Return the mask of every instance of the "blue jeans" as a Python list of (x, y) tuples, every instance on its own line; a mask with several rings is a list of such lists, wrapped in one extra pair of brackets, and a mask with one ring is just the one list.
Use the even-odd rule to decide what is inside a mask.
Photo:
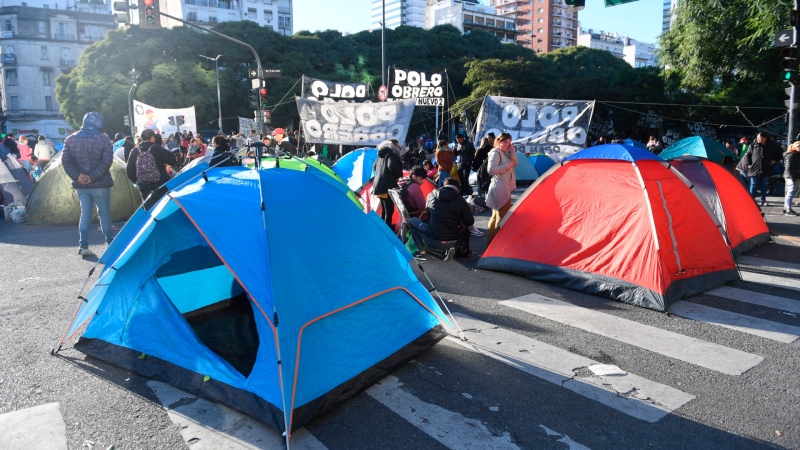
[(450, 177), (451, 172), (447, 171), (439, 171), (439, 177), (437, 181), (437, 186), (441, 188), (444, 184), (444, 180), (449, 177)]
[(414, 241), (419, 251), (424, 251), (425, 247), (425, 244), (422, 237), (424, 235), (430, 236), (430, 229), (428, 223), (424, 222), (418, 218), (412, 217), (409, 222), (411, 234)]
[(760, 177), (749, 177), (750, 182), (749, 189), (750, 195), (755, 198), (756, 183), (759, 183), (759, 187), (761, 194), (761, 198), (762, 202), (766, 201), (767, 190), (767, 186), (768, 176), (762, 176)]
[(89, 233), (91, 224), (94, 207), (96, 204), (102, 231), (105, 237), (106, 243), (110, 244), (113, 239), (112, 232), (112, 223), (110, 211), (111, 195), (111, 187), (104, 188), (84, 189), (76, 189), (77, 194), (81, 205), (81, 212), (79, 224), (80, 248), (84, 249), (88, 248)]

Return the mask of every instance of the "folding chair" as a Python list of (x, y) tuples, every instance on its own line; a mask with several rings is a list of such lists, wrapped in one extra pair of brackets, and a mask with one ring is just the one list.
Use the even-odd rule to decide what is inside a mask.
[(410, 227), (409, 223), (410, 219), (410, 215), (402, 200), (399, 188), (388, 189), (389, 195), (397, 210), (401, 220), (399, 225), (398, 236), (404, 244), (406, 241), (406, 234)]

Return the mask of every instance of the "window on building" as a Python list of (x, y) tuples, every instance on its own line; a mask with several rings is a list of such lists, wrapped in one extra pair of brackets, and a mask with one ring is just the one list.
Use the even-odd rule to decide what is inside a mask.
[(537, 43), (542, 43), (543, 41), (543, 39), (542, 38), (538, 38), (537, 41)]
[(484, 22), (484, 18), (479, 16), (476, 16), (475, 19), (475, 23), (479, 24), (483, 24)]
[(273, 0), (264, 0), (264, 4), (270, 5), (273, 4)]
[(290, 17), (286, 16), (279, 16), (279, 27), (284, 28), (290, 28), (291, 24)]
[(10, 104), (11, 102), (10, 109), (13, 110), (19, 110), (20, 108), (19, 101), (19, 97), (17, 96), (10, 96)]
[(273, 11), (271, 10), (264, 10), (264, 19), (268, 22), (266, 23), (271, 23), (273, 19)]
[(464, 21), (467, 22), (472, 22), (473, 20), (473, 16), (471, 15), (464, 15)]
[(536, 11), (539, 13), (543, 13), (544, 11), (544, 9), (542, 8), (540, 8)]
[(539, 23), (543, 23), (544, 21), (544, 19), (542, 18), (540, 18), (536, 21)]
[(53, 106), (52, 96), (45, 96), (45, 109), (49, 111), (54, 109)]
[(46, 86), (50, 86), (51, 84), (51, 76), (49, 71), (44, 71), (42, 72), (43, 80), (43, 85)]
[(542, 49), (541, 48), (537, 48), (536, 51), (536, 53), (542, 53)]
[(5, 80), (7, 85), (18, 85), (17, 70), (15, 69), (6, 69), (5, 72)]
[(4, 18), (3, 21), (3, 26), (2, 31), (14, 31), (13, 22), (11, 18)]
[(248, 8), (247, 17), (251, 20), (257, 20), (257, 9), (255, 8)]
[(42, 60), (46, 60), (49, 59), (48, 56), (48, 51), (47, 46), (41, 46), (41, 58)]
[(211, 23), (217, 23), (218, 21), (216, 16), (209, 16), (208, 20), (210, 24)]
[(198, 19), (197, 12), (193, 11), (189, 11), (191, 12), (187, 12), (187, 16), (186, 20), (189, 21), (197, 21)]
[(58, 22), (57, 25), (57, 34), (56, 38), (61, 40), (65, 40), (69, 39), (69, 24), (66, 22)]
[(543, 34), (543, 29), (541, 28), (540, 27), (537, 31), (537, 33), (541, 34), (542, 32)]

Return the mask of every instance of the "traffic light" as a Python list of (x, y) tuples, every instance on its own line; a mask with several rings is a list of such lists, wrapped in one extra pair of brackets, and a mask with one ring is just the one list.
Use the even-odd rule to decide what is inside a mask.
[(565, 0), (565, 3), (568, 7), (568, 11), (571, 12), (584, 9), (585, 5), (585, 0)]
[(113, 0), (113, 14), (115, 22), (121, 24), (129, 24), (130, 22), (129, 8), (128, 0)]
[(260, 95), (261, 88), (254, 88), (250, 90), (249, 97), (249, 104), (251, 109), (258, 110), (260, 105), (259, 99)]
[(259, 109), (264, 110), (268, 108), (267, 100), (267, 96), (268, 90), (264, 87), (263, 87), (259, 89)]
[(139, 24), (141, 28), (156, 29), (161, 28), (160, 19), (160, 13), (159, 0), (140, 0), (139, 11), (139, 18), (140, 16)]
[(800, 52), (797, 47), (791, 46), (793, 47), (783, 47), (781, 50), (781, 55), (783, 58), (779, 66), (783, 69), (782, 79), (793, 84), (797, 82), (798, 78), (798, 56), (800, 56)]

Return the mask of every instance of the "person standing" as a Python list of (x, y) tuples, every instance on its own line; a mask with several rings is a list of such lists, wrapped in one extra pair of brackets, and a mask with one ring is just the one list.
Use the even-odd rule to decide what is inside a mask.
[(72, 185), (75, 189), (81, 205), (81, 213), (79, 221), (79, 243), (78, 256), (90, 256), (94, 254), (88, 247), (88, 240), (94, 207), (96, 205), (102, 232), (108, 245), (113, 240), (110, 210), (112, 180), (110, 169), (113, 160), (112, 141), (103, 133), (104, 121), (102, 115), (97, 112), (89, 112), (84, 116), (81, 129), (65, 138), (62, 156), (62, 165), (68, 176), (73, 180)]
[(472, 142), (466, 139), (466, 134), (463, 132), (459, 132), (456, 137), (457, 144), (455, 153), (460, 156), (458, 171), (461, 184), (461, 191), (462, 195), (467, 195), (471, 194), (471, 190), (469, 187), (469, 180), (472, 164), (475, 157), (476, 150)]
[(18, 147), (20, 154), (18, 161), (26, 170), (28, 173), (32, 173), (33, 163), (33, 151), (30, 146), (27, 145), (28, 141), (26, 136), (22, 135), (19, 140)]
[(443, 139), (438, 141), (438, 147), (435, 155), (436, 163), (439, 167), (438, 171), (439, 173), (437, 186), (441, 188), (444, 184), (444, 180), (450, 176), (453, 167), (454, 159), (454, 153), (448, 146), (448, 141)]
[(20, 153), (13, 133), (8, 133), (3, 143), (4, 146), (7, 147), (14, 156), (14, 158), (20, 158)]
[(381, 217), (388, 226), (392, 229), (392, 218), (394, 211), (394, 204), (388, 194), (388, 190), (397, 187), (398, 179), (402, 177), (403, 173), (402, 166), (399, 156), (400, 151), (398, 141), (393, 139), (385, 141), (378, 145), (378, 158), (374, 164), (375, 176), (373, 182), (373, 195), (379, 199), (381, 208)]
[(784, 167), (785, 193), (784, 214), (790, 216), (798, 216), (797, 212), (792, 210), (792, 199), (796, 188), (800, 183), (800, 141), (796, 141), (789, 146), (784, 156), (783, 163)]
[(297, 151), (296, 147), (287, 139), (286, 131), (282, 128), (276, 128), (273, 132), (273, 137), (275, 142), (276, 150), (278, 155), (285, 154), (296, 155)]
[(739, 142), (739, 157), (744, 159), (744, 155), (747, 153), (749, 141), (747, 137), (742, 137)]
[(472, 164), (472, 170), (476, 172), (477, 176), (477, 187), (478, 195), (483, 195), (484, 191), (483, 187), (486, 183), (487, 180), (484, 180), (480, 172), (480, 168), (483, 164), (494, 145), (495, 135), (493, 132), (489, 132), (481, 141), (480, 145), (475, 154)]
[(774, 147), (770, 142), (766, 133), (762, 132), (757, 135), (755, 142), (749, 146), (744, 158), (746, 162), (747, 174), (750, 182), (749, 187), (750, 194), (754, 199), (757, 183), (761, 194), (761, 206), (766, 206), (767, 185), (770, 174), (771, 165), (776, 163), (776, 158)]
[(515, 168), (519, 162), (511, 140), (511, 136), (507, 133), (501, 133), (494, 142), (494, 148), (489, 152), (487, 169), (491, 179), (486, 198), (486, 205), (493, 210), (487, 228), (486, 238), (488, 247), (496, 234), (501, 221), (511, 206), (512, 194), (516, 187)]
[(45, 136), (39, 135), (37, 139), (37, 142), (34, 148), (34, 155), (38, 162), (39, 171), (43, 172), (49, 162), (56, 153), (52, 145), (47, 142)]
[(156, 133), (151, 129), (145, 129), (141, 134), (142, 142), (131, 151), (127, 164), (126, 173), (130, 181), (137, 184), (141, 193), (143, 202), (147, 199), (152, 192), (171, 179), (165, 166), (170, 165), (179, 166), (178, 156), (156, 144)]

